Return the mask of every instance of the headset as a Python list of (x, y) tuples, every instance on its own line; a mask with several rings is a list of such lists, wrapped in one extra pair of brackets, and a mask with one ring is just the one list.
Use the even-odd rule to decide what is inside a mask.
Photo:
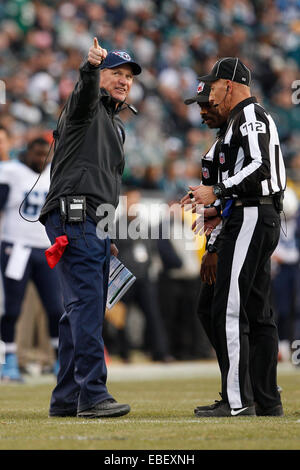
[[(235, 76), (236, 71), (239, 59), (237, 57), (236, 59), (235, 66), (233, 72), (233, 74), (231, 78), (231, 80), (232, 82)], [(227, 94), (229, 90), (229, 86), (227, 86), (226, 91), (226, 92), (223, 99), (220, 103), (214, 105), (212, 106), (217, 107), (224, 102), (227, 96)]]
[(127, 103), (128, 102), (124, 102), (124, 103), (128, 109), (129, 108), (136, 116), (138, 114), (138, 110), (132, 105)]
[(227, 96), (227, 94), (229, 90), (229, 86), (227, 86), (226, 91), (226, 92), (223, 99), (218, 104), (214, 104), (213, 107), (215, 107), (215, 108), (219, 106), (224, 102)]

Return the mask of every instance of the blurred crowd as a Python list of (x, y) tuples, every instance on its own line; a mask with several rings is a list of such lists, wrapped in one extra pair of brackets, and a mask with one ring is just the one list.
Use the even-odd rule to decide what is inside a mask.
[[(125, 145), (126, 163), (123, 181), (127, 188), (137, 188), (141, 191), (159, 191), (167, 201), (172, 195), (184, 193), (188, 185), (199, 181), (201, 173), (200, 158), (214, 140), (214, 133), (203, 124), (197, 106), (184, 106), (184, 99), (194, 95), (197, 87), (197, 76), (207, 73), (220, 56), (238, 56), (252, 70), (252, 92), (273, 116), (278, 127), (290, 184), (300, 197), (300, 72), (300, 0), (213, 0), (209, 1), (191, 0), (71, 0), (5, 0), (0, 3), (0, 78), (5, 84), (6, 100), (0, 104), (0, 160), (16, 159), (32, 139), (42, 137), (51, 142), (58, 116), (77, 79), (79, 67), (96, 35), (100, 45), (108, 50), (118, 49), (128, 51), (143, 68), (143, 72), (135, 81), (128, 100), (140, 111), (137, 117), (128, 110), (121, 111), (127, 134)], [(196, 351), (194, 356), (203, 354)]]
[(127, 132), (126, 149), (127, 163), (124, 180), (128, 184), (138, 185), (143, 188), (168, 188), (170, 179), (192, 180), (199, 178), (199, 155), (207, 149), (213, 134), (203, 125), (196, 105), (188, 107), (183, 104), (183, 99), (194, 94), (198, 76), (207, 72), (220, 56), (239, 56), (253, 72), (252, 91), (273, 115), (278, 126), (286, 162), (289, 167), (299, 170), (300, 115), (298, 106), (292, 102), (292, 94), (299, 101), (300, 93), (291, 87), (299, 77), (300, 57), (300, 0), (212, 0), (208, 2), (196, 0), (99, 0), (95, 1), (75, 0), (33, 0), (6, 0), (0, 4), (0, 76), (6, 86), (6, 105), (1, 106), (0, 124), (8, 128), (12, 139), (11, 158), (15, 157), (28, 140), (43, 131), (50, 138), (61, 108), (77, 80), (79, 66), (96, 35), (100, 44), (108, 50), (116, 49), (128, 51), (143, 67), (143, 73), (136, 81), (129, 100), (141, 111), (138, 119), (128, 111), (124, 111), (122, 117), (126, 122)]

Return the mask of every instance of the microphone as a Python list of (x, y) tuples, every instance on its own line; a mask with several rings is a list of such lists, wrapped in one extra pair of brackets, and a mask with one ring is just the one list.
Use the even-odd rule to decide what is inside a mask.
[(229, 90), (229, 86), (227, 86), (225, 95), (224, 96), (223, 100), (221, 100), (221, 102), (217, 104), (214, 104), (213, 107), (215, 108), (217, 107), (224, 102), (227, 96), (227, 94)]
[(138, 110), (132, 105), (125, 102), (123, 103), (136, 115), (138, 114)]

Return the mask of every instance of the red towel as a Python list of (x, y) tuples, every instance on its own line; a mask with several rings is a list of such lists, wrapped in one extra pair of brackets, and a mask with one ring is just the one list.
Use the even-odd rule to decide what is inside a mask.
[(110, 357), (107, 349), (104, 345), (104, 355), (105, 363), (108, 364), (110, 363)]
[(69, 242), (68, 241), (67, 235), (63, 235), (58, 237), (57, 236), (55, 243), (49, 248), (45, 251), (47, 262), (50, 268), (53, 269), (58, 262), (62, 256), (65, 250), (65, 249)]

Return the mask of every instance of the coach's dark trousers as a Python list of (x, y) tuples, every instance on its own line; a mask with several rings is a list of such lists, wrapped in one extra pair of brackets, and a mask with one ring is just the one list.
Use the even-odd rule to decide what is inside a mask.
[(273, 205), (262, 205), (257, 207), (235, 207), (224, 225), (219, 237), (217, 274), (211, 311), (211, 331), (209, 335), (215, 348), (221, 372), (222, 382), (222, 397), (229, 402), (231, 408), (240, 408), (253, 405), (254, 400), (265, 410), (280, 403), (280, 396), (277, 390), (277, 377), (278, 335), (270, 304), (270, 257), (278, 243), (280, 228), (280, 218)]
[[(104, 356), (104, 344), (102, 336), (102, 332), (106, 303), (109, 271), (110, 249), (110, 242), (109, 238), (102, 240), (96, 236), (96, 224), (88, 216), (85, 223), (64, 224), (69, 243), (57, 267), (63, 291), (65, 311), (59, 323), (59, 354), (60, 368), (57, 380), (57, 384), (52, 394), (50, 408), (53, 412), (63, 410), (82, 411), (111, 397), (106, 388), (107, 372)], [(58, 211), (53, 211), (48, 217), (46, 223), (46, 230), (49, 238), (53, 244), (57, 236), (63, 235), (63, 229)]]

